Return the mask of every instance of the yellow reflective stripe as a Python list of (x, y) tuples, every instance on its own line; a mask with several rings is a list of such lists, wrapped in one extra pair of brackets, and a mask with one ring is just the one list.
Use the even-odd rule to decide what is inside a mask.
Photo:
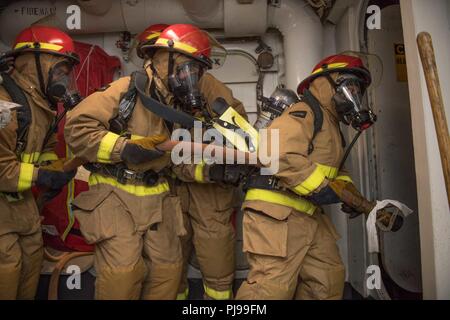
[(102, 139), (100, 143), (99, 149), (97, 153), (97, 161), (101, 163), (110, 163), (111, 161), (110, 162), (111, 153), (117, 141), (120, 136), (114, 133), (110, 132), (108, 132)]
[(22, 153), (21, 156), (21, 160), (22, 162), (32, 164), (30, 163), (35, 163), (39, 160), (40, 154), (40, 152), (34, 152), (32, 153)]
[(301, 212), (311, 215), (316, 211), (316, 206), (310, 202), (304, 199), (291, 197), (287, 195), (274, 191), (259, 189), (249, 189), (246, 194), (245, 201), (249, 201), (258, 200), (265, 201), (270, 203), (277, 204), (289, 207)]
[[(58, 52), (59, 51), (63, 48), (63, 46), (55, 44), (42, 42), (39, 42), (40, 48), (39, 46), (40, 49), (56, 51)], [(34, 42), (19, 42), (14, 48), (14, 49), (18, 49), (24, 47), (28, 45), (32, 47), (32, 48), (36, 48)]]
[(176, 300), (187, 300), (188, 298), (189, 292), (189, 288), (186, 288), (184, 292), (180, 293), (177, 294)]
[(121, 184), (115, 179), (111, 177), (107, 177), (96, 174), (91, 174), (89, 178), (89, 185), (91, 186), (99, 184), (107, 184), (115, 187), (126, 192), (137, 196), (141, 196), (158, 195), (169, 191), (169, 186), (167, 182), (160, 183), (154, 186), (137, 185), (131, 184)]
[(55, 152), (45, 152), (41, 154), (38, 159), (38, 163), (44, 162), (47, 161), (53, 161), (58, 160), (58, 157)]
[(342, 175), (343, 176), (339, 176), (335, 178), (335, 180), (339, 180), (348, 182), (353, 183), (353, 181), (350, 176), (346, 176)]
[(32, 185), (32, 181), (34, 169), (34, 165), (29, 163), (21, 163), (20, 166), (20, 170), (17, 189), (19, 193), (20, 192), (30, 189)]
[(324, 165), (316, 163), (316, 164), (326, 177), (330, 179), (334, 179), (338, 174), (338, 168)]
[[(182, 50), (188, 53), (195, 53), (197, 50), (197, 48), (191, 46), (185, 43), (176, 40), (170, 39), (171, 40), (173, 41), (173, 48), (177, 49)], [(163, 45), (169, 47), (169, 39), (161, 38), (158, 38), (158, 39), (155, 44), (158, 45), (158, 44)]]
[(296, 193), (304, 196), (309, 194), (319, 187), (326, 177), (321, 168), (317, 165), (315, 169), (311, 175), (305, 180), (300, 184), (296, 186), (292, 189)]
[(326, 66), (328, 67), (325, 68), (321, 68), (314, 70), (315, 71), (311, 74), (313, 75), (324, 71), (327, 70), (340, 68), (344, 68), (348, 66), (348, 63), (333, 63)]
[(154, 32), (150, 34), (144, 39), (149, 40), (156, 38), (160, 36), (161, 32)]
[(75, 198), (74, 194), (75, 188), (75, 179), (73, 179), (67, 184), (67, 188), (66, 207), (69, 221), (61, 237), (62, 240), (65, 241), (67, 237), (75, 222), (75, 218), (73, 212), (71, 204), (73, 199)]
[(216, 300), (230, 300), (232, 297), (232, 291), (231, 289), (224, 291), (218, 291), (209, 287), (205, 284), (204, 285), (204, 290), (206, 294), (207, 295), (212, 298)]
[(206, 163), (202, 162), (201, 163), (196, 165), (195, 168), (194, 178), (196, 182), (202, 183), (206, 182), (204, 180), (204, 176), (203, 171)]
[(316, 189), (322, 183), (325, 178), (334, 179), (338, 174), (338, 168), (324, 165), (320, 164), (316, 164), (316, 168), (313, 172), (304, 182), (299, 185), (294, 187), (292, 190), (301, 195), (308, 195)]

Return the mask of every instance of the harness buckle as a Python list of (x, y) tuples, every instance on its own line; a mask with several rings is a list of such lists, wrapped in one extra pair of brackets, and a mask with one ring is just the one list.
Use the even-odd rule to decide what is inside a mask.
[(279, 189), (278, 181), (280, 181), (274, 176), (270, 176), (272, 177), (268, 178), (268, 184), (270, 188), (277, 190)]
[(128, 169), (124, 169), (121, 173), (123, 179), (128, 180), (126, 181), (134, 182), (136, 180), (137, 174), (137, 173), (133, 171)]

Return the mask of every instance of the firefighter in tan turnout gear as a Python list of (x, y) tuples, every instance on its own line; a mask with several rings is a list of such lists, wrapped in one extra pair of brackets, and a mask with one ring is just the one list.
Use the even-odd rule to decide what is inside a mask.
[(170, 161), (170, 154), (159, 151), (155, 146), (169, 138), (173, 129), (180, 123), (187, 126), (183, 110), (179, 110), (179, 101), (199, 94), (198, 81), (206, 69), (211, 66), (210, 55), (211, 50), (209, 36), (199, 29), (189, 25), (185, 25), (171, 40), (147, 49), (151, 54), (144, 64), (145, 74), (137, 73), (114, 82), (107, 88), (88, 97), (69, 115), (66, 125), (66, 138), (75, 155), (89, 163), (86, 167), (91, 171), (89, 191), (79, 196), (73, 204), (83, 234), (88, 241), (95, 244), (95, 264), (97, 273), (96, 299), (176, 299), (182, 270), (182, 257), (180, 237), (186, 235), (179, 198), (168, 184)]
[(258, 175), (250, 178), (247, 184), (248, 188), (243, 206), (244, 214), (243, 228), (244, 238), (244, 247), (250, 266), (248, 277), (238, 291), (237, 299), (341, 299), (343, 294), (345, 271), (336, 242), (339, 238), (334, 226), (319, 205), (341, 202), (341, 186), (352, 185), (350, 177), (338, 169), (344, 156), (344, 143), (339, 126), (339, 122), (351, 125), (358, 131), (364, 130), (374, 122), (375, 118), (371, 111), (362, 107), (362, 98), (366, 89), (371, 83), (370, 74), (359, 58), (345, 55), (335, 55), (320, 62), (314, 69), (312, 75), (300, 84), (297, 92), (303, 96), (302, 101), (291, 106), (269, 125), (268, 133), (267, 146), (271, 146), (275, 130), (279, 132), (279, 141), (275, 141), (279, 147), (279, 154), (274, 156), (279, 160), (279, 169), (275, 176)]
[(58, 193), (64, 185), (72, 179), (75, 172), (64, 173), (62, 169), (63, 161), (58, 159), (52, 150), (56, 143), (56, 135), (52, 135), (51, 128), (55, 120), (57, 103), (71, 101), (73, 97), (78, 95), (72, 72), (73, 67), (78, 61), (71, 38), (60, 30), (51, 27), (33, 26), (22, 31), (17, 37), (12, 51), (7, 54), (15, 59), (8, 73), (1, 73), (0, 100), (11, 101), (21, 105), (11, 115), (11, 122), (0, 130), (0, 299), (34, 299), (37, 287), (43, 258), (43, 246), (38, 208), (31, 192), (31, 186), (36, 185), (51, 193)]
[[(181, 199), (183, 205), (184, 219), (187, 235), (182, 238), (184, 263), (183, 272), (177, 298), (179, 300), (187, 299), (189, 293), (188, 278), (188, 263), (194, 250), (203, 278), (204, 299), (225, 300), (232, 298), (232, 287), (234, 279), (235, 263), (235, 232), (232, 223), (232, 214), (237, 204), (233, 186), (223, 184), (223, 174), (219, 171), (225, 166), (217, 165), (208, 166), (203, 163), (191, 166), (183, 165), (174, 166), (173, 171), (176, 175), (175, 183), (177, 192)], [(231, 91), (221, 82), (209, 74), (205, 74), (200, 81), (199, 87), (207, 103), (206, 107), (209, 115), (216, 116), (209, 106), (219, 97), (224, 98), (228, 105), (246, 118), (245, 110), (241, 102), (234, 98)], [(219, 173), (216, 179), (212, 170)], [(199, 110), (195, 115), (201, 117)]]
[[(210, 166), (202, 164), (195, 165), (177, 165), (172, 168), (176, 176), (172, 181), (173, 188), (181, 199), (184, 215), (184, 221), (187, 232), (186, 236), (182, 238), (184, 263), (182, 278), (177, 299), (186, 299), (189, 292), (187, 278), (187, 270), (189, 259), (194, 248), (203, 277), (205, 294), (205, 298), (221, 300), (231, 298), (235, 264), (234, 258), (235, 235), (231, 220), (234, 203), (234, 192), (233, 187), (222, 184), (220, 172), (221, 166)], [(185, 57), (192, 55), (192, 45), (197, 48), (210, 47), (208, 38), (193, 25), (171, 25), (163, 31), (154, 45), (144, 43), (138, 47), (141, 51), (140, 55), (148, 57), (157, 74), (173, 74), (173, 71), (166, 71), (171, 65), (169, 56), (157, 53), (153, 54), (154, 50), (160, 48), (169, 48), (173, 40), (173, 59), (185, 62), (179, 66), (174, 76), (164, 80), (175, 92), (175, 102), (183, 110), (196, 118), (206, 121), (218, 115), (210, 108), (217, 98), (223, 98), (226, 103), (246, 118), (245, 110), (241, 102), (233, 97), (231, 90), (207, 72), (199, 79), (198, 92), (188, 92), (179, 87), (180, 80), (175, 77), (189, 71), (189, 65), (193, 63)], [(211, 62), (200, 58), (200, 62), (209, 67)], [(209, 176), (212, 169), (214, 177)]]
[[(91, 171), (89, 179), (90, 190), (81, 194), (73, 201), (74, 213), (80, 224), (80, 230), (88, 243), (95, 244), (94, 261), (97, 274), (95, 289), (95, 299), (175, 299), (182, 268), (181, 244), (179, 238), (184, 232), (181, 208), (178, 198), (171, 195), (169, 186), (163, 170), (170, 166), (170, 155), (156, 149), (155, 146), (170, 137), (170, 131), (163, 119), (146, 109), (135, 91), (134, 76), (121, 78), (86, 98), (75, 110), (68, 114), (65, 129), (65, 138), (74, 155), (86, 162), (85, 168)], [(144, 75), (148, 89), (165, 104), (169, 93), (148, 68)]]

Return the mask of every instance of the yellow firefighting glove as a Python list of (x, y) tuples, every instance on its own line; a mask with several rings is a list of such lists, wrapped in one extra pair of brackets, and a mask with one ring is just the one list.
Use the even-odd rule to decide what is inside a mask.
[(121, 153), (121, 159), (126, 162), (131, 164), (136, 165), (154, 160), (164, 155), (164, 152), (156, 149), (156, 145), (160, 144), (168, 139), (165, 135), (156, 135), (152, 136), (134, 140), (127, 140), (126, 144)]
[[(351, 182), (339, 180), (331, 180), (328, 185), (335, 193), (343, 203), (343, 211), (352, 214), (352, 218), (362, 214), (368, 215), (377, 204), (368, 200), (363, 196), (361, 194)], [(384, 209), (377, 212), (377, 223), (383, 231), (398, 231), (403, 224), (403, 219), (400, 215), (394, 214)]]

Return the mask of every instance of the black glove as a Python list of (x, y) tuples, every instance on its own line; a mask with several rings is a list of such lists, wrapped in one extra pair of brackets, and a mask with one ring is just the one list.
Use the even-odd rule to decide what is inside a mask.
[(76, 174), (76, 170), (71, 171), (67, 172), (48, 170), (40, 168), (38, 172), (38, 176), (36, 182), (37, 186), (52, 190), (60, 190), (69, 182), (74, 178)]
[(362, 214), (364, 213), (356, 210), (348, 205), (344, 203), (343, 203), (341, 207), (341, 211), (345, 212), (344, 213), (348, 214), (350, 219), (352, 219), (356, 218)]
[(241, 181), (247, 176), (251, 169), (248, 165), (241, 165), (235, 164), (231, 165), (221, 164), (215, 164), (210, 166), (209, 173), (209, 179), (212, 181), (221, 183), (230, 184), (236, 186), (238, 186)]
[(121, 159), (126, 162), (131, 164), (136, 165), (154, 160), (164, 155), (164, 152), (156, 149), (156, 145), (168, 139), (163, 135), (157, 135), (155, 136), (147, 137), (136, 140), (129, 140), (126, 144), (121, 153)]
[(320, 191), (309, 196), (308, 197), (309, 200), (320, 206), (321, 205), (328, 205), (332, 204), (341, 203), (341, 201), (334, 191), (328, 186), (324, 187)]

